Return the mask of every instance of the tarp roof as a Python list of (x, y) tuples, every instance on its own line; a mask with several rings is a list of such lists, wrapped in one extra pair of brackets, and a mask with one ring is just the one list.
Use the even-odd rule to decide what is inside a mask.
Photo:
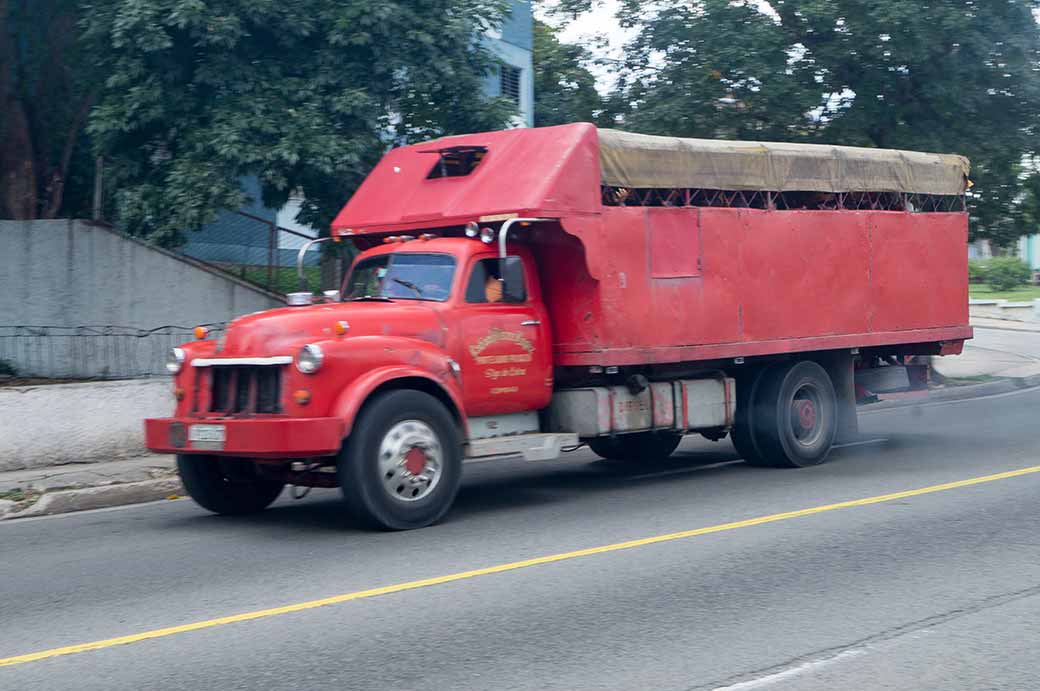
[(602, 185), (629, 188), (694, 188), (724, 190), (851, 192), (893, 192), (944, 195), (962, 195), (965, 191), (970, 162), (963, 156), (856, 147), (804, 144), (713, 140), (645, 135), (601, 128), (598, 132)]

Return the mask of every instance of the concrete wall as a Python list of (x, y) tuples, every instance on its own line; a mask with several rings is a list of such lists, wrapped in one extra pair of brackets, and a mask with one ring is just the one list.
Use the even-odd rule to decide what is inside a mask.
[[(124, 236), (106, 228), (75, 220), (0, 221), (0, 326), (58, 326), (113, 325), (147, 330), (166, 325), (187, 326), (226, 321), (234, 317), (280, 305), (279, 298), (193, 261)], [(4, 354), (24, 376), (107, 376), (105, 371), (90, 372), (90, 363), (70, 353), (62, 353), (60, 344), (45, 344), (60, 350), (32, 363), (33, 372), (19, 369), (20, 362), (29, 367), (30, 363), (17, 348)]]
[(51, 385), (31, 387), (0, 387), (0, 472), (65, 464), (107, 461), (144, 455), (143, 418), (169, 416), (174, 406), (170, 380), (165, 379)]

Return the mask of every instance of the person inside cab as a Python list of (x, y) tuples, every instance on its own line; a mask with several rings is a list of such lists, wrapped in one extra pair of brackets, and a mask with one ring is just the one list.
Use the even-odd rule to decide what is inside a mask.
[(502, 301), (503, 290), (501, 278), (489, 274), (485, 282), (485, 294), (486, 302), (491, 303), (497, 303)]

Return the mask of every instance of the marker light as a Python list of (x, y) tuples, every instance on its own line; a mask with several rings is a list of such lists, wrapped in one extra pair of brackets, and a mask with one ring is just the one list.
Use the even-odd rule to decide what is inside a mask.
[(472, 238), (477, 238), (480, 233), (480, 229), (478, 223), (471, 221), (466, 224), (465, 229), (465, 236)]
[(341, 320), (336, 322), (333, 328), (335, 334), (340, 336), (344, 335), (349, 331), (350, 327), (349, 323)]
[(311, 396), (309, 390), (305, 389), (299, 389), (293, 392), (293, 398), (296, 403), (301, 406), (305, 405), (310, 402)]
[(193, 332), (196, 339), (201, 340), (205, 339), (210, 331), (204, 326), (200, 326), (194, 327)]
[(480, 240), (486, 244), (492, 244), (495, 239), (495, 232), (493, 228), (488, 227), (480, 228)]

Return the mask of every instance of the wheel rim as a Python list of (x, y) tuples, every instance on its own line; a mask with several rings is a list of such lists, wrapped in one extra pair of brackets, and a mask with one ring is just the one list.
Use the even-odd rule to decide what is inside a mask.
[(791, 415), (790, 424), (793, 440), (801, 446), (810, 447), (817, 443), (823, 433), (825, 420), (821, 394), (819, 390), (814, 384), (808, 383), (802, 385), (795, 391), (791, 403)]
[(433, 491), (441, 479), (443, 464), (443, 456), (441, 446), (436, 434), (427, 423), (417, 420), (405, 420), (391, 427), (382, 440), (379, 450), (379, 465), (383, 487), (389, 496), (398, 501), (411, 502), (423, 499)]

